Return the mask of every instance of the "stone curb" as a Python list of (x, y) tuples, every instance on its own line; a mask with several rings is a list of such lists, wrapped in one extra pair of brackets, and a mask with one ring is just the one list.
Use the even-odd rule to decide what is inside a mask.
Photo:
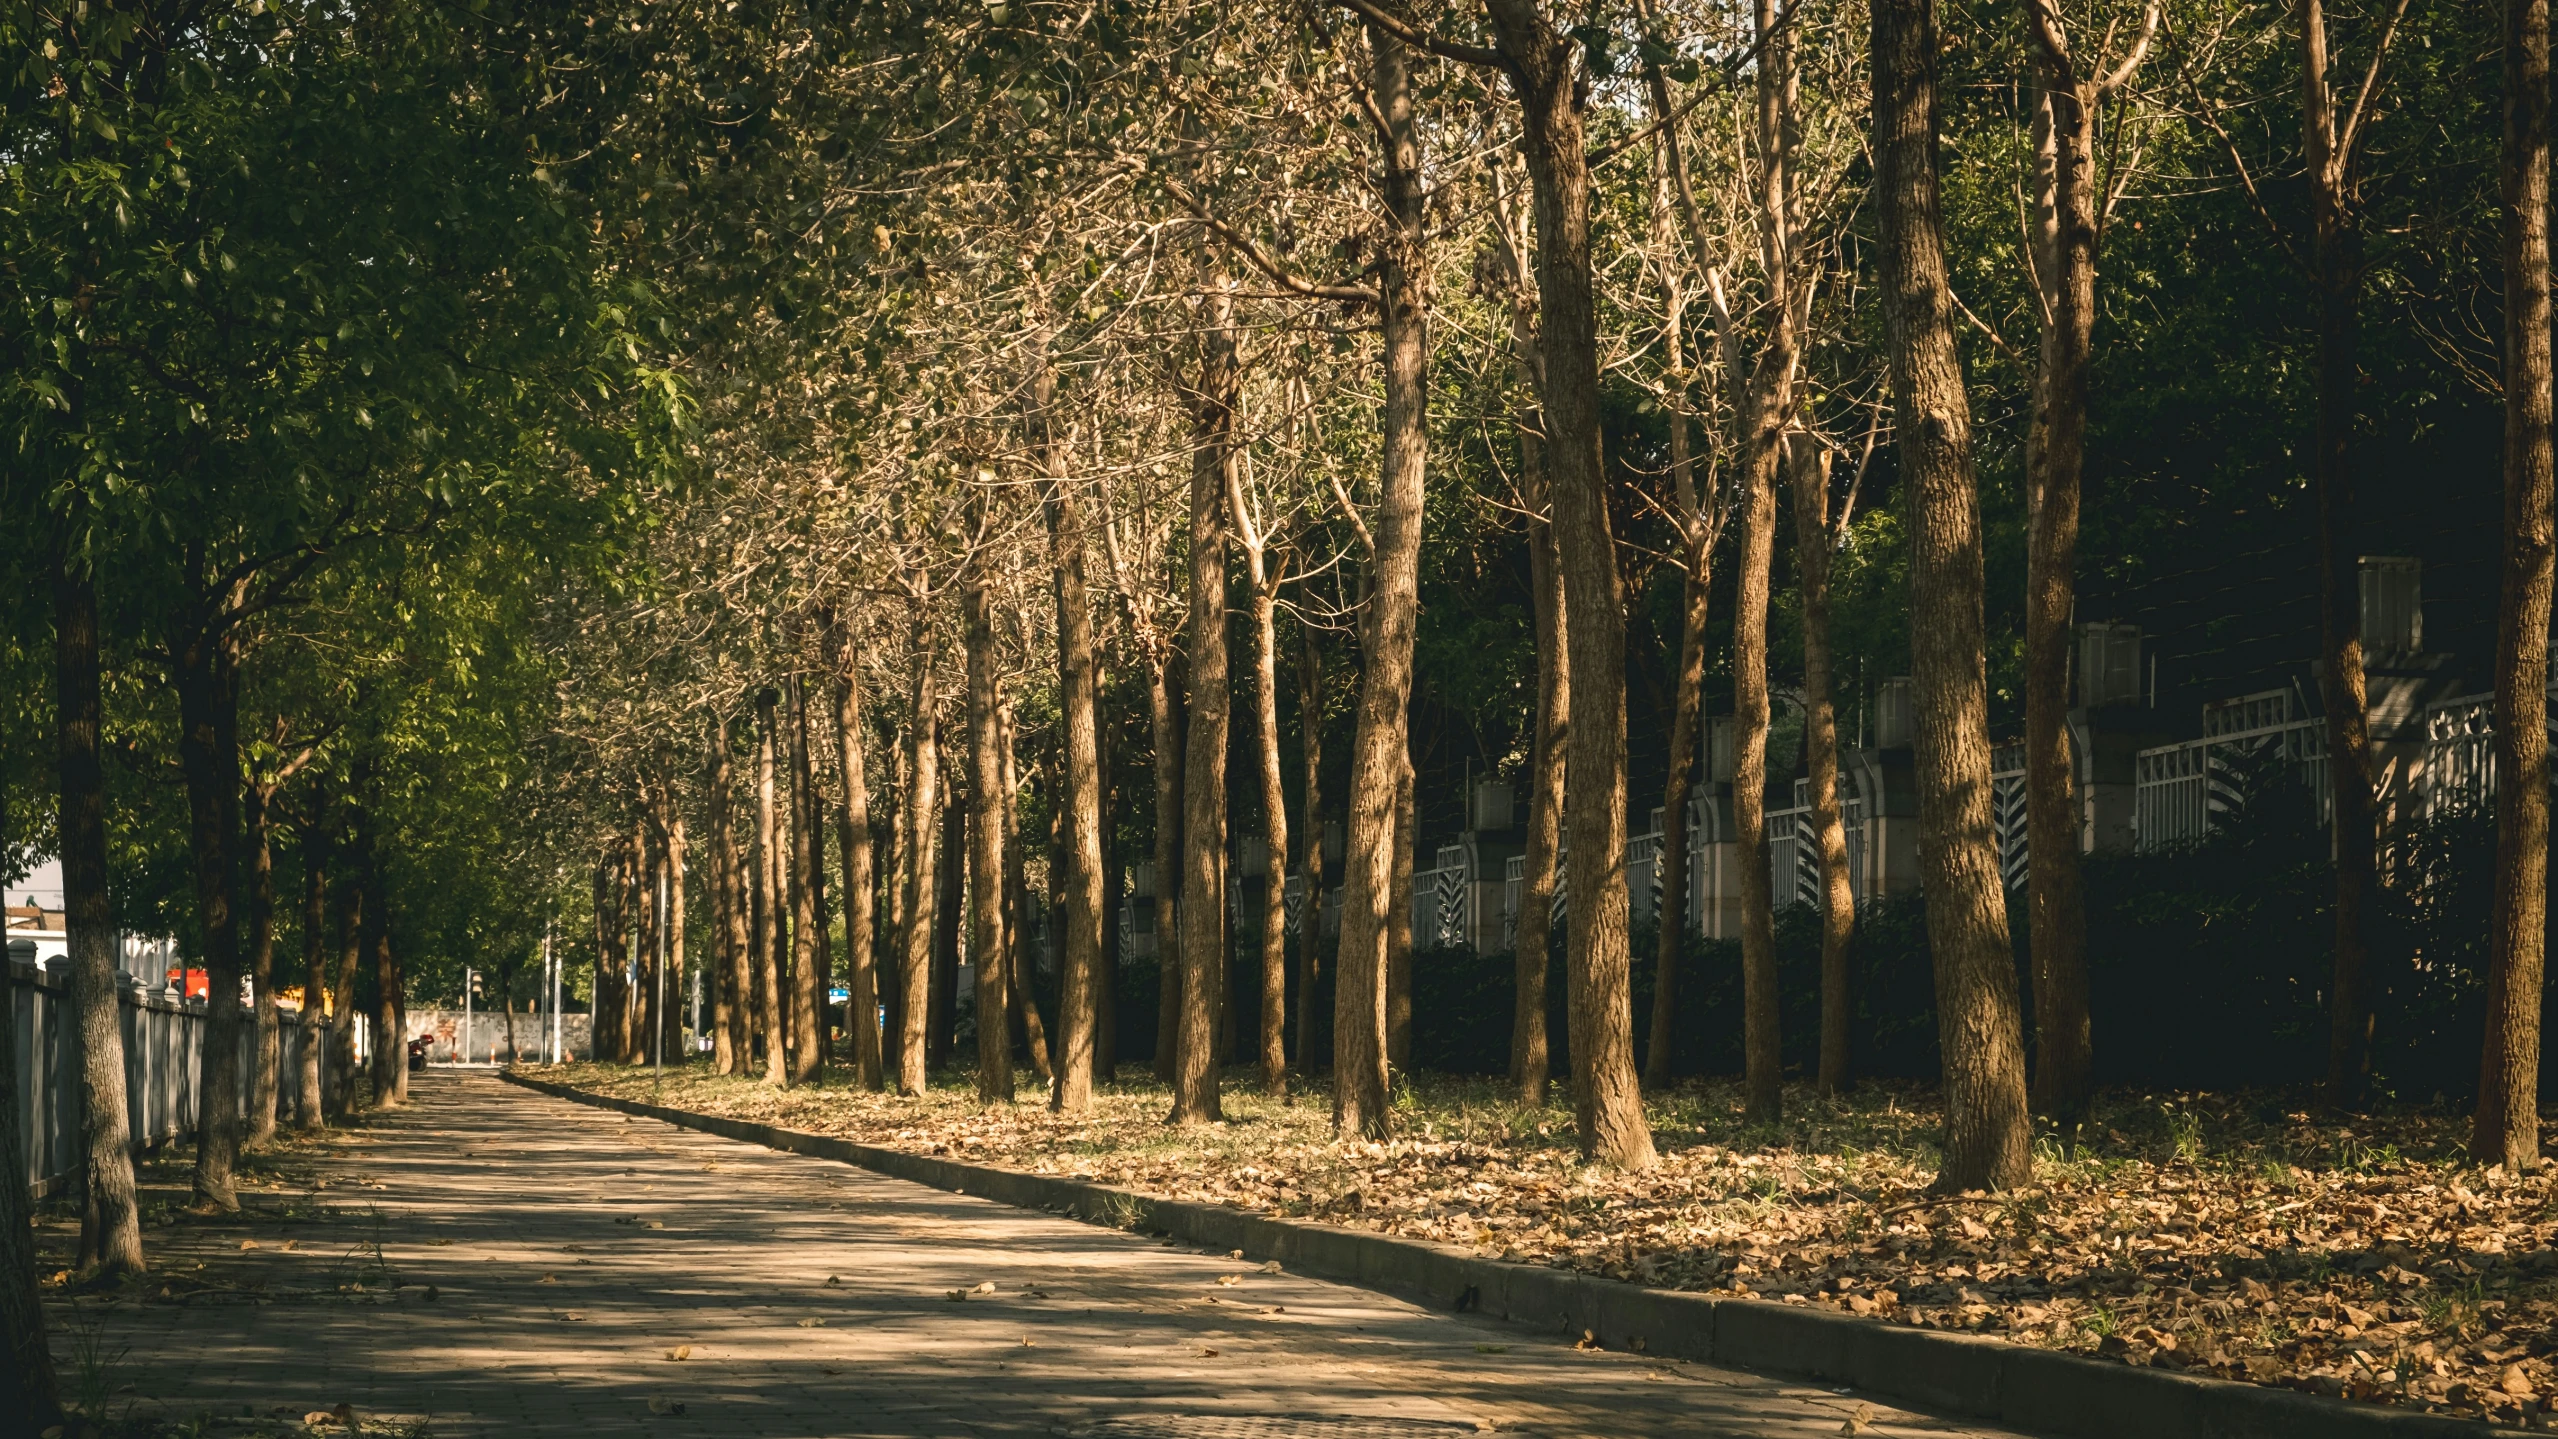
[(2253, 1384), (2114, 1363), (1987, 1338), (1905, 1327), (1797, 1306), (1646, 1288), (1545, 1266), (1482, 1259), (1452, 1246), (1149, 1196), (1111, 1186), (980, 1165), (606, 1096), (507, 1071), (500, 1077), (538, 1092), (791, 1153), (830, 1159), (944, 1190), (1124, 1228), (1150, 1229), (1198, 1246), (1279, 1262), (1288, 1270), (1401, 1295), (1437, 1308), (1479, 1312), (1549, 1332), (1593, 1334), (1606, 1347), (1819, 1379), (1883, 1398), (2063, 1439), (2480, 1439), (2501, 1432), (2484, 1422), (2410, 1412)]

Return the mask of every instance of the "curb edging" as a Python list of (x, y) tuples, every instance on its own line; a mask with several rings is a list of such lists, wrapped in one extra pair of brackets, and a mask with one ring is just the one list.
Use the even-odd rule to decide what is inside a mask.
[(2115, 1363), (1983, 1337), (1925, 1330), (1772, 1302), (1653, 1289), (1540, 1265), (1485, 1260), (1453, 1246), (1150, 1196), (1114, 1186), (986, 1166), (604, 1095), (503, 1070), (501, 1079), (541, 1093), (790, 1153), (830, 1159), (931, 1187), (1120, 1228), (1150, 1228), (1191, 1244), (1279, 1262), (1289, 1271), (1400, 1295), (1435, 1308), (1477, 1312), (1550, 1333), (1588, 1331), (1607, 1347), (1846, 1384), (1865, 1394), (2066, 1439), (2480, 1439), (2503, 1432), (2483, 1422), (2390, 1409), (2261, 1385)]

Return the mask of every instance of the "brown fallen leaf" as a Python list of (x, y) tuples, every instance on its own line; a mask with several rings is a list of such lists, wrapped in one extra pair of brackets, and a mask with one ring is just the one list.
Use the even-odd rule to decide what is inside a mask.
[(666, 1351), (666, 1357), (673, 1361), (687, 1361), (691, 1356), (693, 1347), (688, 1344), (673, 1346)]
[(1235, 1286), (1241, 1282), (1242, 1276), (1238, 1274), (1229, 1274), (1218, 1277), (1217, 1283), (1222, 1286)]
[(427, 1242), (431, 1247), (448, 1247), (453, 1244), (454, 1240), (448, 1237), (430, 1238)]
[(295, 1249), (298, 1241), (294, 1239), (286, 1239), (280, 1242), (278, 1247), (280, 1251), (291, 1251)]
[(244, 1251), (254, 1250), (260, 1248), (259, 1242), (254, 1239), (244, 1239), (239, 1242), (239, 1250)]
[(652, 1413), (663, 1415), (682, 1415), (687, 1411), (684, 1402), (658, 1397), (650, 1397), (646, 1403)]
[(1200, 1357), (1217, 1357), (1221, 1354), (1218, 1349), (1211, 1347), (1202, 1347), (1199, 1352)]
[(1260, 1267), (1261, 1272), (1267, 1274), (1278, 1274), (1282, 1272), (1281, 1262), (1274, 1259), (1263, 1263)]
[(661, 1230), (665, 1227), (662, 1221), (653, 1220), (645, 1220), (641, 1222), (641, 1227), (650, 1229)]
[(830, 1275), (824, 1280), (824, 1284), (828, 1286), (839, 1286), (841, 1282), (840, 1276)]
[(536, 1283), (543, 1284), (556, 1284), (558, 1281), (555, 1274), (549, 1273), (544, 1273)]
[(796, 1321), (796, 1326), (805, 1329), (825, 1326), (827, 1322), (823, 1317), (808, 1317)]
[(565, 1311), (563, 1317), (567, 1320), (573, 1322), (583, 1322), (588, 1318), (584, 1311)]
[(1030, 1336), (1026, 1334), (1021, 1337), (1020, 1342), (1022, 1347), (1035, 1347), (1035, 1340)]
[(1588, 1351), (1598, 1350), (1604, 1348), (1597, 1339), (1593, 1331), (1585, 1329), (1574, 1346), (1575, 1350)]
[(1862, 1434), (1871, 1428), (1874, 1420), (1874, 1409), (1870, 1403), (1860, 1402), (1842, 1425), (1839, 1433), (1847, 1437)]
[(987, 1295), (997, 1292), (997, 1285), (992, 1281), (983, 1281), (967, 1292), (973, 1295)]

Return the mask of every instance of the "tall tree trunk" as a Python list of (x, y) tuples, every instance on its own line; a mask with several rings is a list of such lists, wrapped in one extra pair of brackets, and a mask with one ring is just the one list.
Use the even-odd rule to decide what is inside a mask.
[(962, 926), (966, 916), (964, 902), (969, 855), (967, 845), (967, 802), (954, 780), (954, 794), (941, 813), (928, 1009), (928, 1062), (934, 1067), (946, 1067), (953, 1062), (956, 1039), (956, 990)]
[(1518, 1104), (1542, 1109), (1550, 1073), (1547, 981), (1552, 959), (1551, 929), (1558, 872), (1568, 735), (1569, 663), (1564, 635), (1566, 599), (1554, 527), (1542, 419), (1534, 399), (1543, 389), (1534, 291), (1530, 283), (1526, 218), (1506, 197), (1501, 216), (1501, 246), (1509, 271), (1509, 326), (1515, 384), (1525, 398), (1513, 407), (1512, 426), (1518, 444), (1526, 520), (1536, 665), (1521, 891), (1514, 940), (1514, 1011), (1508, 1070)]
[[(1686, 202), (1693, 222), (1693, 197), (1665, 72), (1658, 63), (1646, 63), (1645, 76), (1656, 123), (1654, 221), (1664, 257), (1663, 365), (1675, 388), (1668, 410), (1670, 468), (1682, 539), (1683, 576), (1680, 637), (1672, 698), (1671, 741), (1663, 807), (1663, 833), (1655, 870), (1662, 899), (1656, 918), (1656, 975), (1643, 1081), (1646, 1088), (1661, 1089), (1670, 1082), (1679, 998), (1679, 963), (1687, 934), (1685, 898), (1690, 860), (1687, 817), (1702, 719), (1704, 652), (1713, 545), (1720, 530), (1709, 504), (1700, 502), (1689, 444), (1683, 325), (1686, 298), (1676, 246), (1670, 242), (1672, 200)], [(1772, 83), (1781, 94), (1791, 55), (1772, 41), (1759, 67), (1761, 107), (1765, 112)], [(1737, 338), (1729, 313), (1723, 316), (1725, 350), (1737, 353)], [(1761, 226), (1786, 223), (1781, 205), (1773, 217), (1762, 211)], [(1638, 3), (1637, 16), (1648, 26), (1654, 18), (1649, 3)], [(1785, 275), (1777, 273), (1771, 284), (1781, 298)], [(1763, 125), (1762, 155), (1782, 155), (1766, 143)]]
[(940, 814), (936, 674), (938, 658), (926, 617), (920, 609), (915, 614), (911, 651), (915, 668), (910, 704), (906, 767), (904, 921), (901, 951), (900, 1000), (899, 1093), (910, 1096), (923, 1094), (927, 1083), (927, 1046), (939, 863)]
[[(1387, 1058), (1391, 1071), (1410, 1068), (1413, 1023), (1412, 998), (1414, 867), (1417, 830), (1415, 821), (1414, 768), (1407, 749), (1397, 781), (1395, 800), (1395, 837), (1393, 846), (1386, 962)], [(1410, 734), (1407, 716), (1406, 737)]]
[(1061, 1113), (1083, 1113), (1091, 1106), (1099, 1007), (1110, 997), (1098, 984), (1103, 965), (1103, 810), (1099, 717), (1099, 665), (1091, 612), (1084, 517), (1080, 495), (1066, 483), (1063, 444), (1053, 425), (1054, 373), (1043, 363), (1034, 377), (1034, 426), (1046, 473), (1044, 505), (1055, 594), (1063, 757), (1063, 929), (1053, 1109)]
[[(686, 953), (687, 843), (685, 820), (680, 808), (670, 800), (666, 847), (667, 901), (666, 992), (665, 1013), (659, 1033), (662, 1050), (674, 1063), (688, 1062), (691, 1056), (684, 1043), (686, 999), (683, 986), (688, 973)], [(512, 999), (509, 995), (509, 1042), (512, 1047)]]
[(1019, 809), (1018, 724), (1012, 702), (999, 693), (998, 722), (999, 791), (1003, 842), (1003, 949), (1008, 958), (1006, 993), (1012, 1028), (1019, 1031), (1033, 1073), (1053, 1101), (1055, 1079), (1047, 1031), (1032, 982), (1036, 966), (1027, 940), (1028, 900), (1026, 864), (1028, 849), (1022, 838)]
[(251, 782), (243, 790), (243, 819), (249, 870), (249, 976), (254, 1003), (253, 1054), (245, 1143), (253, 1147), (273, 1139), (279, 1105), (281, 1042), (274, 971), (276, 901), (270, 819), (272, 788)]
[(768, 686), (757, 692), (756, 825), (753, 884), (754, 916), (755, 1010), (767, 1084), (786, 1085), (787, 1075), (779, 934), (781, 892), (776, 769), (779, 692)]
[(1939, 1187), (1951, 1191), (2013, 1188), (2032, 1176), (2021, 1020), (1992, 821), (1983, 627), (1983, 562), (1968, 401), (1955, 338), (1952, 297), (1944, 253), (1936, 158), (1936, 33), (1934, 0), (1877, 0), (1873, 12), (1873, 126), (1884, 315), (1909, 525), (1913, 722), (1919, 807), (1919, 866), (1933, 960), (1946, 1119)]
[(361, 871), (364, 892), (361, 939), (364, 953), (374, 968), (376, 993), (373, 1017), (374, 1061), (374, 1106), (385, 1109), (397, 1107), (405, 1100), (406, 1048), (399, 999), (400, 976), (388, 925), (389, 911), (380, 869), (380, 857), (369, 836)]
[(60, 1398), (36, 1273), (35, 1233), (21, 1112), (25, 1099), (19, 1092), (14, 980), (0, 967), (0, 1060), (0, 1434), (15, 1439), (62, 1433)]
[[(346, 843), (340, 849), (345, 869), (339, 880), (335, 917), (336, 975), (330, 994), (330, 1048), (329, 1102), (332, 1115), (342, 1118), (354, 1110), (355, 1060), (357, 1017), (353, 1005), (354, 988), (363, 955), (365, 890), (361, 879), (364, 818), (359, 809), (350, 818)], [(597, 993), (603, 994), (603, 951), (599, 949)], [(599, 868), (598, 892), (601, 899), (602, 881)], [(599, 904), (599, 928), (603, 910)]]
[(663, 918), (659, 905), (660, 879), (663, 872), (663, 851), (652, 831), (649, 799), (644, 794), (632, 818), (632, 848), (636, 858), (632, 871), (632, 907), (640, 917), (631, 964), (632, 993), (625, 1011), (625, 1042), (631, 1064), (647, 1066), (659, 1052), (652, 1037), (661, 995), (659, 957)]
[(1302, 625), (1298, 670), (1304, 807), (1302, 811), (1304, 895), (1300, 920), (1297, 1065), (1301, 1073), (1313, 1073), (1318, 1061), (1318, 1016), (1314, 998), (1321, 965), (1323, 907), (1325, 903), (1325, 828), (1321, 783), (1323, 717), (1326, 706), (1324, 664), (1315, 629)]
[(617, 908), (619, 903), (617, 846), (609, 845), (597, 863), (591, 888), (597, 950), (590, 1024), (592, 1060), (601, 1063), (619, 1058), (609, 1037), (613, 1030), (612, 1012), (615, 1006), (614, 970), (620, 955)]
[(1567, 597), (1567, 646), (1570, 672), (1568, 777), (1576, 802), (1570, 811), (1568, 970), (1578, 1141), (1588, 1157), (1634, 1170), (1657, 1164), (1633, 1062), (1626, 850), (1624, 610), (1601, 452), (1596, 326), (1591, 265), (1590, 176), (1573, 60), (1578, 44), (1552, 31), (1535, 0), (1490, 0), (1489, 6), (1522, 113), (1523, 145), (1532, 182), (1542, 331), (1542, 404), (1559, 555)]
[(1010, 1104), (1016, 1098), (1008, 1020), (1010, 1007), (1007, 986), (1011, 968), (1004, 923), (1006, 873), (999, 697), (992, 612), (992, 578), (982, 561), (962, 589), (970, 754), (970, 868), (971, 950), (977, 1037), (977, 1094), (980, 1104)]
[(325, 1127), (326, 1104), (320, 1062), (327, 1032), (329, 974), (327, 940), (328, 909), (327, 886), (326, 798), (315, 789), (312, 803), (314, 819), (302, 846), (304, 881), (302, 922), (303, 996), (298, 1022), (302, 1035), (296, 1077), (296, 1128), (309, 1133)]
[(796, 674), (788, 682), (793, 790), (792, 805), (792, 859), (796, 883), (793, 906), (793, 977), (790, 1014), (791, 1058), (788, 1081), (793, 1085), (819, 1082), (823, 1071), (826, 1001), (830, 986), (830, 951), (824, 895), (825, 881), (822, 846), (824, 806), (814, 778), (805, 684)]
[(102, 711), (98, 609), (94, 575), (77, 556), (59, 556), (54, 576), (58, 839), (63, 880), (72, 1008), (79, 1035), (84, 1204), (77, 1265), (83, 1273), (111, 1275), (145, 1270), (128, 1118), (125, 1055), (117, 989), (116, 935), (109, 906), (105, 787), (101, 750)]
[(1764, 428), (1782, 423), (1782, 413), (1754, 405), (1747, 421), (1739, 500), (1741, 533), (1736, 602), (1734, 653), (1735, 756), (1733, 806), (1741, 894), (1744, 1006), (1745, 1124), (1773, 1125), (1782, 1119), (1782, 1076), (1773, 921), (1774, 900), (1771, 849), (1766, 823), (1767, 745), (1770, 722), (1767, 627), (1775, 520), (1774, 472), (1778, 435)]
[(2097, 83), (2078, 78), (2049, 10), (2038, 10), (2036, 25), (2035, 199), (2034, 254), (2044, 317), (2026, 451), (2028, 523), (2025, 703), (2029, 939), (2037, 1026), (2032, 1104), (2074, 1135), (2088, 1100), (2092, 1059), (2074, 757), (2067, 722), (2070, 637), (2094, 305), (2098, 197), (2094, 156)]
[(836, 734), (844, 798), (838, 813), (839, 840), (845, 875), (845, 914), (847, 989), (846, 1023), (858, 1085), (875, 1092), (884, 1088), (883, 1053), (878, 1019), (879, 977), (876, 961), (877, 881), (870, 798), (864, 755), (863, 705), (857, 651), (849, 628), (842, 633), (836, 685)]
[(884, 933), (878, 962), (883, 1083), (894, 1084), (904, 1072), (906, 946), (909, 929), (912, 821), (911, 748), (907, 731), (901, 727), (888, 734), (890, 754), (894, 755), (893, 792), (899, 797), (889, 819), (890, 848), (883, 887), (885, 914)]
[(198, 1120), (191, 1208), (200, 1213), (237, 1211), (233, 1174), (241, 1138), (239, 1072), (241, 963), (234, 872), (242, 775), (237, 740), (237, 674), (231, 637), (206, 622), (174, 646), (180, 717), (180, 755), (187, 793), (196, 914), (208, 988), (197, 1078)]
[(1255, 690), (1260, 789), (1267, 857), (1260, 939), (1261, 985), (1259, 1012), (1259, 1054), (1264, 1094), (1277, 1099), (1286, 1093), (1287, 1061), (1285, 1045), (1286, 991), (1286, 881), (1288, 866), (1289, 825), (1281, 767), (1276, 630), (1276, 573), (1265, 574), (1259, 555), (1254, 555), (1250, 614), (1254, 642)]
[(1232, 299), (1220, 289), (1205, 299), (1198, 372), (1187, 397), (1192, 408), (1194, 453), (1190, 493), (1188, 584), (1190, 712), (1187, 736), (1180, 909), (1181, 999), (1173, 1068), (1174, 1103), (1169, 1123), (1204, 1124), (1223, 1118), (1216, 1059), (1226, 966), (1225, 903), (1226, 770), (1230, 717), (1226, 560), (1228, 491), (1234, 467), (1240, 378)]
[[(1664, 792), (1662, 843), (1658, 858), (1661, 898), (1657, 921), (1656, 972), (1643, 1081), (1646, 1088), (1661, 1089), (1670, 1085), (1679, 995), (1679, 961), (1688, 933), (1685, 898), (1691, 861), (1687, 819), (1700, 733), (1711, 554), (1704, 543), (1689, 543), (1682, 582), (1681, 629), (1674, 689), (1668, 772)], [(1673, 468), (1683, 468), (1688, 462), (1684, 416), (1672, 415)], [(1706, 539), (1700, 523), (1698, 541)]]
[(2324, 709), (2335, 857), (2335, 935), (2327, 1093), (2332, 1103), (2358, 1104), (2368, 1079), (2371, 1006), (2365, 993), (2377, 877), (2376, 784), (2369, 739), (2351, 473), (2361, 272), (2360, 234), (2351, 196), (2354, 155), (2338, 143), (2322, 0), (2301, 0), (2303, 157), (2311, 184), (2312, 280), (2315, 297), (2317, 404), (2311, 468), (2317, 502), (2322, 662), (2319, 678)]
[(1828, 452), (1798, 432), (1789, 449), (1790, 478), (1796, 530), (1796, 566), (1803, 635), (1805, 746), (1812, 825), (1819, 856), (1821, 907), (1819, 1092), (1827, 1098), (1843, 1093), (1849, 1083), (1850, 951), (1856, 919), (1839, 782), (1838, 732), (1833, 691), (1830, 627), (1832, 550), (1828, 517), (1830, 460)]
[(2484, 1054), (2471, 1157), (2515, 1173), (2540, 1167), (2538, 1096), (2548, 869), (2549, 761), (2546, 727), (2547, 648), (2553, 591), (2552, 314), (2549, 242), (2550, 81), (2548, 0), (2506, 0), (2504, 19), (2504, 133), (2501, 175), (2504, 206), (2505, 332), (2504, 542), (2496, 678), (2497, 850)]
[(1186, 757), (1184, 717), (1175, 684), (1169, 655), (1157, 655), (1152, 667), (1150, 696), (1156, 805), (1154, 922), (1159, 987), (1156, 1043), (1152, 1067), (1157, 1078), (1169, 1083), (1173, 1077), (1181, 1009), (1180, 912), (1181, 839), (1184, 804), (1182, 773)]
[(737, 1074), (743, 1062), (739, 1010), (745, 988), (739, 981), (745, 971), (738, 953), (734, 880), (735, 854), (733, 800), (733, 770), (730, 755), (728, 715), (721, 713), (712, 718), (708, 783), (708, 818), (711, 840), (712, 954), (710, 958), (712, 1001), (713, 1074), (723, 1076)]
[(1766, 746), (1770, 720), (1767, 627), (1775, 528), (1775, 489), (1785, 430), (1791, 419), (1799, 343), (1789, 139), (1794, 127), (1793, 43), (1772, 0), (1755, 0), (1756, 29), (1765, 52), (1756, 74), (1758, 226), (1768, 312), (1768, 333), (1742, 396), (1742, 562), (1738, 582), (1735, 651), (1736, 761), (1734, 806), (1743, 913), (1746, 1121), (1774, 1125), (1782, 1116), (1782, 1062), (1773, 924), (1773, 880), (1764, 808), (1767, 786)]
[(1399, 789), (1406, 760), (1418, 602), (1418, 562), (1427, 461), (1429, 323), (1422, 141), (1415, 113), (1408, 48), (1372, 22), (1368, 27), (1374, 109), (1383, 122), (1381, 145), (1387, 222), (1377, 273), (1384, 377), (1379, 498), (1373, 530), (1372, 578), (1358, 625), (1363, 664), (1351, 758), (1340, 936), (1336, 952), (1333, 1040), (1335, 1130), (1344, 1137), (1382, 1138), (1389, 1132), (1388, 1057), (1391, 932), (1409, 919), (1394, 912)]

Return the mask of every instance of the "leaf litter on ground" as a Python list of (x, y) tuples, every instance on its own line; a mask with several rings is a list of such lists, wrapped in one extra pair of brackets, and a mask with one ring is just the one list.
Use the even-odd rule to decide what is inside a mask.
[[(1469, 1246), (1479, 1254), (1671, 1289), (1769, 1300), (2428, 1411), (2532, 1424), (2558, 1412), (2558, 1192), (2550, 1171), (2516, 1176), (2468, 1162), (2465, 1117), (2435, 1105), (2329, 1117), (2292, 1092), (2103, 1094), (2074, 1148), (2039, 1140), (2033, 1184), (2004, 1194), (1931, 1195), (1940, 1119), (1931, 1089), (1878, 1080), (1835, 1102), (1792, 1090), (1784, 1125), (1747, 1128), (1737, 1083), (1691, 1080), (1647, 1103), (1663, 1163), (1641, 1174), (1582, 1163), (1568, 1112), (1515, 1106), (1501, 1081), (1415, 1075), (1401, 1092), (1392, 1141), (1336, 1141), (1318, 1083), (1279, 1103), (1237, 1081), (1224, 1094), (1228, 1124), (1168, 1130), (1163, 1088), (1143, 1080), (1101, 1086), (1087, 1115), (1058, 1115), (1035, 1103), (981, 1108), (962, 1080), (910, 1099), (834, 1087), (784, 1091), (695, 1069), (666, 1077), (664, 1104), (906, 1150), (1097, 1182), (1133, 1192), (1117, 1222), (1142, 1230), (1145, 1198), (1176, 1199)], [(593, 1092), (635, 1097), (648, 1077), (611, 1066), (566, 1065), (538, 1072)]]

